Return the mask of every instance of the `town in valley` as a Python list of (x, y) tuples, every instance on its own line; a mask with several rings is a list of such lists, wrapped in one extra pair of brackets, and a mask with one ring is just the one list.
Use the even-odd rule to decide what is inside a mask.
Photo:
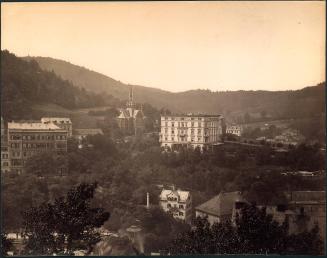
[[(229, 79), (239, 84), (239, 90), (206, 90), (205, 80), (200, 89), (161, 89), (141, 86), (136, 83), (125, 83), (73, 62), (73, 53), (64, 60), (51, 55), (44, 43), (39, 55), (16, 51), (5, 39), (1, 53), (1, 204), (2, 235), (1, 250), (3, 256), (23, 256), (27, 255), (68, 256), (173, 255), (230, 254), (293, 255), (325, 255), (326, 219), (325, 164), (326, 147), (325, 136), (325, 78), (313, 83), (303, 80), (304, 85), (295, 89), (242, 88), (243, 73), (232, 72)], [(181, 35), (196, 42), (192, 51), (200, 50), (202, 45), (191, 34), (206, 35), (206, 28), (194, 23), (190, 34), (186, 26)], [(128, 19), (116, 24), (112, 16), (102, 13), (98, 5), (98, 16), (113, 26), (128, 26)], [(135, 72), (126, 68), (126, 74), (139, 74), (138, 67), (156, 52), (152, 49), (137, 66), (131, 57)], [(2, 5), (5, 21), (11, 21), (14, 5)], [(146, 21), (154, 19), (149, 8), (146, 13), (125, 11), (133, 16), (142, 14)], [(203, 9), (204, 13), (227, 7), (217, 2)], [(141, 30), (144, 39), (137, 47), (147, 46), (148, 34)], [(99, 64), (105, 59), (105, 67), (116, 60), (98, 56)], [(135, 34), (124, 35), (116, 31), (111, 34), (132, 40)], [(168, 76), (157, 62), (157, 76)], [(110, 7), (111, 3), (102, 3), (109, 13), (120, 5)], [(96, 50), (90, 42), (90, 49), (82, 50), (80, 56)], [(59, 49), (68, 48), (70, 35), (65, 34), (65, 46)], [(211, 51), (217, 51), (210, 45), (213, 41), (202, 43)], [(2, 27), (3, 37), (9, 39), (11, 34)], [(278, 77), (271, 73), (267, 85)], [(156, 21), (163, 27), (170, 19)], [(163, 50), (171, 46), (163, 38)], [(155, 2), (141, 8), (155, 7), (160, 4)], [(126, 49), (130, 42), (121, 39), (121, 43)], [(179, 38), (168, 24), (173, 38)], [(181, 20), (175, 18), (177, 32)], [(229, 35), (216, 33), (215, 39)], [(94, 34), (109, 37), (95, 29)], [(188, 74), (193, 81), (194, 71), (189, 70)], [(214, 25), (215, 30), (225, 31), (222, 27)], [(173, 11), (181, 8), (170, 3)], [(115, 44), (111, 37), (105, 44)], [(188, 59), (183, 57), (183, 65), (187, 66)], [(144, 77), (154, 78), (150, 71)], [(240, 23), (246, 28), (251, 22)], [(263, 24), (269, 23), (269, 18), (262, 20)], [(184, 3), (193, 8), (194, 3)], [(181, 75), (176, 64), (176, 74)], [(17, 8), (17, 13), (26, 10)], [(203, 76), (209, 75), (209, 68)]]

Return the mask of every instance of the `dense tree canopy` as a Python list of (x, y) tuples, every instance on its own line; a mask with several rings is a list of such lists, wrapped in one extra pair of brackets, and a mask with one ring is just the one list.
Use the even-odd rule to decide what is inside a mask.
[(96, 243), (100, 240), (100, 236), (95, 229), (101, 227), (105, 221), (109, 218), (109, 213), (100, 208), (95, 208), (91, 206), (91, 199), (93, 198), (97, 184), (81, 184), (69, 190), (66, 197), (62, 197), (55, 199), (54, 203), (44, 203), (37, 207), (33, 207), (24, 212), (23, 216), (24, 220), (24, 236), (28, 237), (26, 247), (27, 253), (36, 255), (45, 254), (52, 255), (53, 253), (71, 255), (75, 250), (84, 249), (90, 252)]
[(193, 229), (187, 232), (182, 233), (175, 239), (172, 242), (167, 251), (173, 255), (186, 254), (284, 254), (298, 254), (317, 255), (323, 253), (323, 243), (319, 236), (316, 227), (309, 232), (298, 234), (288, 235), (288, 220), (281, 225), (272, 219), (272, 215), (267, 215), (265, 209), (259, 209), (252, 205), (245, 205), (236, 217), (235, 225), (229, 221), (221, 223), (216, 223), (211, 226), (205, 218), (197, 218)]

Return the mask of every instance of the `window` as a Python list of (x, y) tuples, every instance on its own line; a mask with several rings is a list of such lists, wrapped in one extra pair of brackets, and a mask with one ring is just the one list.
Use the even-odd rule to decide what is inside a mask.
[(167, 208), (171, 208), (171, 204), (168, 203), (167, 206)]
[(179, 205), (179, 209), (180, 208), (184, 209), (184, 205)]
[(191, 127), (194, 127), (194, 122), (192, 122), (191, 125)]
[(174, 137), (172, 137), (171, 140), (174, 141)]
[(179, 216), (183, 216), (185, 214), (183, 212), (179, 212)]
[(172, 122), (172, 127), (174, 127), (174, 122)]
[(168, 139), (166, 136), (165, 138), (166, 142)]

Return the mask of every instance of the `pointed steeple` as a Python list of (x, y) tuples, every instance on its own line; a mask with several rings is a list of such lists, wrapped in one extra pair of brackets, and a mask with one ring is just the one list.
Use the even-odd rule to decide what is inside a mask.
[(133, 86), (131, 85), (129, 89), (129, 99), (127, 103), (127, 107), (132, 107), (130, 108), (134, 107), (133, 98)]

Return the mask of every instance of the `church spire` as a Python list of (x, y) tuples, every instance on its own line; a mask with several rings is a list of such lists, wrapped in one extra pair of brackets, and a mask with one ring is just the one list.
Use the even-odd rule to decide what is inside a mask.
[(134, 106), (133, 99), (133, 86), (131, 85), (129, 89), (129, 99), (127, 103), (127, 107), (133, 107)]

